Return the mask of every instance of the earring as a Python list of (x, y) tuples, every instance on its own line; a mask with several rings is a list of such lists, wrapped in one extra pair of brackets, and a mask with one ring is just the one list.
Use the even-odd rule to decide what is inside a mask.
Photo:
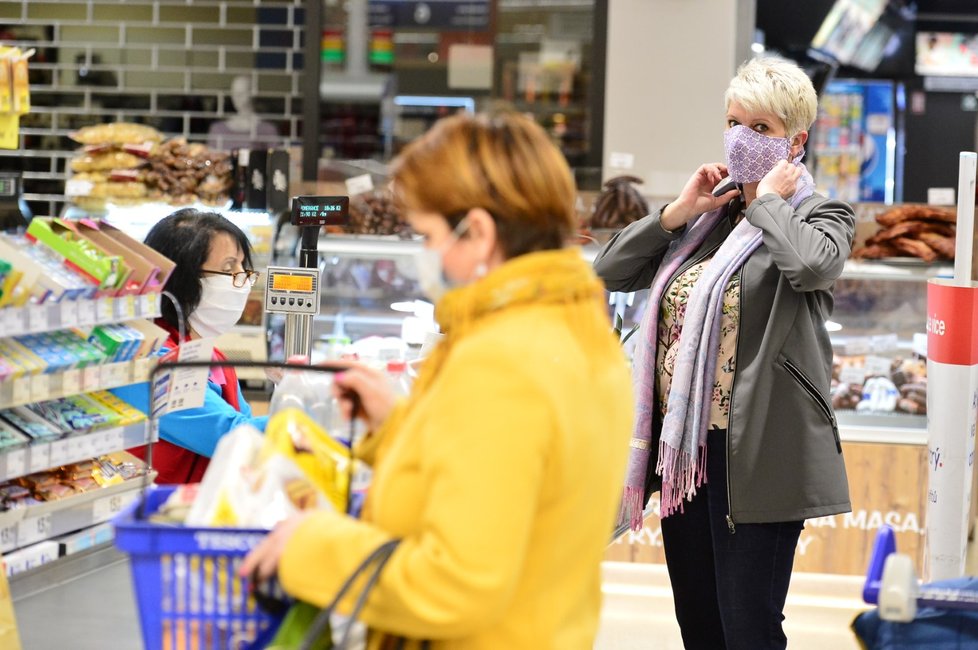
[(479, 279), (483, 277), (487, 274), (488, 270), (487, 264), (481, 261), (476, 267), (474, 271), (475, 278)]

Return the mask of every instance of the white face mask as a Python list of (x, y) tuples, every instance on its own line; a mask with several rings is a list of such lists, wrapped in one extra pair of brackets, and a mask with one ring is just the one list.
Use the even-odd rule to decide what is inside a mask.
[(241, 288), (234, 287), (231, 276), (216, 275), (202, 277), (201, 282), (202, 292), (200, 302), (188, 319), (191, 328), (202, 337), (216, 337), (229, 331), (241, 317), (252, 287), (247, 283)]
[(440, 249), (433, 249), (423, 248), (415, 254), (414, 259), (418, 275), (418, 281), (422, 291), (433, 303), (437, 303), (446, 292), (459, 284), (449, 278), (444, 271), (443, 255), (451, 246), (455, 244), (468, 228), (468, 222), (467, 218), (459, 222), (451, 234), (449, 243)]

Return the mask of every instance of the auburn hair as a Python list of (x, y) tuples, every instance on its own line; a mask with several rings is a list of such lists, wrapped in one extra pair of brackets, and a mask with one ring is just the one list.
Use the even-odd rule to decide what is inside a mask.
[(391, 166), (396, 203), (403, 209), (441, 214), (453, 229), (472, 208), (483, 208), (493, 217), (503, 255), (507, 259), (535, 251), (561, 248), (576, 229), (575, 205), (576, 189), (572, 173), (563, 155), (539, 125), (527, 116), (512, 111), (490, 114), (461, 113), (440, 120), (425, 134), (408, 145)]

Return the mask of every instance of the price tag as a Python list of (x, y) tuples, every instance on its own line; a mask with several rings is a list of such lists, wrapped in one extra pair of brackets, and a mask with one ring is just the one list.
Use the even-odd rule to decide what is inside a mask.
[(125, 385), (131, 383), (130, 378), (130, 364), (125, 362), (114, 363), (103, 366), (102, 386), (106, 388), (112, 388)]
[(891, 369), (891, 361), (889, 358), (877, 356), (867, 356), (865, 362), (865, 368), (867, 376), (880, 376), (889, 377)]
[(345, 182), (348, 195), (353, 196), (360, 194), (369, 192), (373, 190), (374, 186), (371, 175), (369, 173), (349, 178)]
[(845, 347), (845, 353), (848, 355), (854, 355), (867, 354), (872, 351), (871, 339), (868, 337), (854, 337), (847, 341)]
[(24, 308), (10, 308), (6, 310), (7, 314), (4, 332), (4, 336), (13, 336), (22, 334), (29, 331), (29, 318), (28, 309)]
[(93, 452), (92, 456), (96, 456), (121, 450), (125, 448), (124, 435), (124, 430), (120, 426), (103, 432), (98, 450)]
[(148, 381), (152, 365), (152, 360), (148, 358), (135, 360), (133, 363), (133, 383)]
[(87, 299), (77, 301), (77, 321), (80, 326), (93, 325), (96, 321), (96, 301)]
[(19, 547), (48, 539), (52, 534), (52, 521), (50, 513), (36, 517), (26, 518), (17, 524), (17, 543)]
[(98, 323), (109, 323), (117, 320), (115, 312), (115, 299), (111, 297), (105, 297), (98, 299), (97, 304), (96, 318)]
[(95, 456), (96, 454), (92, 452), (93, 446), (94, 435), (76, 435), (66, 440), (67, 444), (67, 450), (66, 454), (68, 458), (67, 463), (75, 462)]
[(17, 524), (13, 524), (6, 527), (0, 528), (0, 551), (6, 552), (15, 549), (17, 546)]
[(872, 336), (872, 351), (877, 352), (888, 352), (896, 350), (898, 348), (899, 340), (897, 334), (889, 334), (885, 335)]
[(122, 495), (117, 494), (110, 496), (101, 498), (94, 501), (93, 506), (93, 517), (95, 523), (106, 521), (123, 510), (125, 501)]
[(60, 319), (61, 327), (72, 327), (78, 324), (79, 312), (78, 301), (63, 300), (59, 306), (60, 310)]
[(839, 381), (843, 384), (853, 384), (862, 386), (867, 376), (865, 367), (848, 366), (841, 369)]
[(12, 401), (13, 405), (25, 404), (31, 401), (31, 379), (27, 376), (10, 380), (13, 388), (12, 395)]
[(69, 440), (60, 440), (50, 443), (50, 467), (60, 467), (73, 461), (70, 454), (69, 445)]
[(82, 392), (82, 371), (79, 369), (71, 369), (63, 372), (62, 376), (62, 394), (65, 396), (69, 396), (78, 394)]
[(48, 313), (47, 308), (43, 305), (32, 305), (27, 308), (28, 316), (28, 331), (33, 332), (40, 332), (45, 331), (49, 328), (48, 321)]
[(94, 365), (85, 367), (82, 371), (82, 392), (89, 392), (97, 390), (101, 387), (101, 366)]
[(29, 448), (29, 453), (28, 469), (30, 473), (41, 471), (52, 467), (50, 460), (50, 443), (34, 443)]
[(120, 312), (118, 320), (131, 320), (137, 317), (136, 308), (136, 297), (130, 294), (116, 299), (116, 303), (119, 307), (118, 311)]
[(5, 479), (9, 480), (26, 474), (27, 462), (27, 453), (25, 449), (11, 451), (6, 454), (6, 472)]
[(160, 314), (159, 299), (159, 295), (154, 293), (155, 294), (145, 294), (140, 297), (142, 304), (142, 317), (149, 318), (158, 317)]
[(37, 402), (49, 400), (52, 396), (52, 375), (44, 373), (32, 376), (30, 384), (30, 389), (31, 401)]

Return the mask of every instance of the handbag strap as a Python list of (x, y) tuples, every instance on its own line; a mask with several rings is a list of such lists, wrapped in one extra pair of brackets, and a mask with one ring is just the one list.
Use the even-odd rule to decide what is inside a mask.
[(343, 583), (332, 601), (317, 615), (303, 641), (300, 650), (310, 650), (315, 642), (328, 629), (331, 615), (340, 602), (347, 594), (358, 578), (369, 570), (373, 565), (373, 569), (368, 578), (356, 601), (345, 628), (343, 636), (335, 650), (344, 650), (348, 641), (353, 625), (364, 606), (368, 595), (378, 580), (383, 569), (399, 543), (399, 540), (391, 540), (380, 545), (370, 553)]

